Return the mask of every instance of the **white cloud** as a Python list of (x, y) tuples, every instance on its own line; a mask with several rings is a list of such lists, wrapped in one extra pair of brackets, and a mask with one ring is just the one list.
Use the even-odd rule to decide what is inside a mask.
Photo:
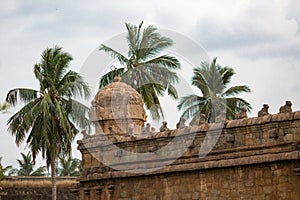
[[(277, 108), (287, 99), (294, 101), (294, 108), (299, 109), (300, 105), (297, 105), (299, 86), (299, 67), (300, 63), (299, 54), (300, 45), (299, 32), (300, 15), (298, 11), (299, 5), (298, 0), (275, 0), (269, 1), (247, 0), (230, 0), (226, 1), (218, 0), (211, 1), (207, 0), (142, 1), (138, 0), (129, 1), (113, 0), (109, 1), (95, 0), (86, 2), (59, 0), (41, 2), (32, 0), (25, 1), (7, 0), (2, 0), (0, 4), (0, 71), (0, 100), (5, 98), (5, 94), (9, 89), (20, 86), (37, 88), (37, 84), (32, 73), (32, 65), (39, 61), (42, 50), (57, 44), (72, 54), (74, 58), (71, 67), (79, 69), (92, 51), (101, 43), (125, 31), (124, 21), (137, 24), (144, 19), (145, 25), (153, 24), (162, 29), (168, 29), (185, 35), (194, 40), (208, 50), (208, 54), (212, 57), (217, 56), (220, 64), (234, 67), (237, 73), (232, 84), (247, 84), (253, 89), (253, 93), (244, 97), (253, 104), (253, 112), (254, 116), (263, 103), (269, 103), (273, 112), (277, 112)], [(0, 115), (1, 126), (0, 131), (4, 134), (0, 144), (1, 154), (7, 164), (14, 163), (16, 158), (12, 151), (19, 152), (11, 141), (12, 137), (7, 133), (6, 126), (7, 116)], [(193, 55), (198, 45), (181, 48), (181, 50), (189, 55), (194, 64), (199, 65), (203, 55)], [(172, 117), (179, 114), (173, 108), (165, 115)], [(192, 75), (183, 69), (184, 78), (189, 81)], [(175, 127), (171, 124), (178, 120), (179, 116), (175, 119), (166, 119), (171, 122), (169, 127)], [(98, 63), (101, 68), (102, 63)]]
[(0, 4), (0, 15), (5, 15), (13, 13), (17, 10), (19, 6), (19, 2), (15, 0), (2, 0)]
[(288, 0), (287, 3), (287, 5), (285, 7), (285, 13), (287, 18), (293, 20), (295, 20), (297, 24), (298, 28), (297, 34), (300, 35), (300, 11), (299, 13), (300, 2), (297, 0)]
[(240, 4), (239, 10), (236, 10), (236, 13), (230, 14), (231, 17), (223, 18), (223, 16), (218, 14), (199, 17), (194, 32), (194, 36), (203, 46), (209, 50), (227, 50), (231, 51), (239, 56), (249, 57), (250, 59), (254, 58), (275, 57), (290, 57), (295, 59), (299, 59), (300, 40), (297, 35), (298, 27), (296, 22), (286, 17), (285, 12), (285, 4), (272, 3), (263, 1), (252, 1), (247, 4)]

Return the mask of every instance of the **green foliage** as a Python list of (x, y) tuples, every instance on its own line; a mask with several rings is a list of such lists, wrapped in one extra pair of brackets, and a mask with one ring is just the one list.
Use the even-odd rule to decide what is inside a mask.
[(73, 158), (70, 156), (61, 156), (58, 158), (59, 164), (59, 165), (57, 168), (57, 174), (60, 176), (79, 176), (81, 171), (81, 160), (77, 159), (78, 158)]
[(192, 78), (192, 85), (196, 86), (202, 92), (202, 96), (194, 94), (186, 96), (181, 98), (178, 107), (178, 109), (183, 111), (182, 117), (186, 119), (192, 118), (192, 123), (196, 121), (197, 118), (199, 118), (200, 114), (205, 114), (207, 117), (209, 122), (214, 122), (216, 116), (219, 115), (222, 110), (226, 110), (226, 114), (229, 119), (233, 119), (235, 114), (241, 107), (245, 107), (248, 111), (251, 109), (251, 105), (245, 100), (234, 96), (244, 92), (249, 92), (251, 91), (249, 87), (244, 85), (228, 87), (232, 77), (235, 73), (233, 69), (229, 67), (222, 67), (216, 63), (216, 59), (215, 57), (211, 63), (205, 62), (201, 63), (201, 66), (194, 69), (194, 75)]
[(41, 62), (34, 65), (34, 73), (36, 78), (39, 82), (40, 86), (39, 90), (24, 88), (17, 88), (9, 91), (6, 100), (10, 105), (15, 105), (20, 101), (26, 104), (21, 109), (8, 120), (9, 130), (15, 138), (16, 145), (20, 145), (25, 139), (28, 132), (28, 136), (26, 142), (30, 148), (34, 162), (38, 153), (41, 151), (43, 158), (46, 158), (48, 167), (51, 160), (55, 160), (59, 152), (70, 153), (71, 147), (71, 143), (78, 131), (75, 127), (75, 124), (85, 128), (89, 126), (89, 122), (86, 116), (88, 108), (70, 97), (75, 96), (81, 96), (86, 98), (90, 96), (90, 92), (88, 87), (80, 74), (71, 70), (67, 71), (69, 63), (72, 59), (71, 55), (65, 52), (59, 47), (54, 47), (43, 50)]
[(2, 157), (0, 157), (0, 182), (5, 176), (9, 176), (13, 173), (11, 173), (12, 169), (12, 166), (11, 165), (4, 167), (2, 165), (1, 160), (2, 162)]
[(3, 104), (0, 104), (0, 111), (4, 113), (7, 113), (9, 108), (9, 104), (6, 100)]
[(19, 165), (19, 169), (14, 169), (13, 171), (16, 175), (21, 176), (45, 176), (46, 174), (46, 168), (45, 166), (39, 167), (35, 170), (34, 169), (35, 164), (32, 159), (32, 157), (30, 153), (27, 153), (26, 155), (23, 153), (21, 153), (22, 159), (23, 160), (17, 159), (17, 161)]
[[(10, 90), (7, 95), (6, 100), (10, 105), (14, 106), (20, 102), (25, 104), (19, 111), (9, 118), (8, 123), (8, 129), (15, 138), (15, 144), (20, 145), (24, 140), (30, 149), (33, 161), (35, 161), (37, 154), (41, 153), (43, 158), (45, 158), (47, 166), (51, 164), (52, 174), (55, 178), (55, 161), (60, 153), (66, 154), (70, 154), (71, 150), (71, 144), (78, 132), (76, 125), (81, 128), (85, 128), (89, 127), (90, 123), (87, 117), (88, 108), (72, 98), (78, 96), (86, 98), (90, 97), (90, 90), (80, 74), (72, 70), (68, 70), (70, 62), (73, 58), (69, 53), (62, 51), (62, 48), (56, 46), (53, 48), (47, 48), (42, 53), (40, 62), (34, 65), (34, 74), (39, 84), (39, 89), (18, 88)], [(56, 191), (55, 186), (52, 191)]]
[(174, 84), (178, 82), (178, 77), (174, 71), (175, 70), (180, 69), (180, 64), (177, 58), (166, 54), (161, 56), (161, 52), (173, 44), (172, 40), (159, 34), (156, 27), (151, 25), (142, 29), (143, 21), (137, 26), (126, 23), (128, 48), (127, 56), (123, 55), (112, 48), (102, 44), (99, 49), (108, 53), (116, 60), (125, 67), (113, 70), (109, 72), (101, 77), (99, 87), (101, 88), (112, 82), (113, 78), (116, 76), (122, 76), (122, 81), (130, 85), (140, 93), (143, 99), (145, 106), (150, 112), (153, 119), (159, 119), (164, 116), (158, 96), (163, 96), (166, 92), (172, 98), (177, 99), (178, 97), (176, 89), (174, 88)]

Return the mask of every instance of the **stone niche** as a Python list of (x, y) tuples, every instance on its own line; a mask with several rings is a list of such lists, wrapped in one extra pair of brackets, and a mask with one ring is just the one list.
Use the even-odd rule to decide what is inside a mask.
[(120, 77), (115, 77), (113, 82), (98, 92), (92, 102), (92, 106), (89, 115), (90, 119), (95, 125), (96, 131), (96, 135), (101, 133), (119, 135), (134, 134), (136, 135), (141, 134), (143, 125), (146, 120), (146, 116), (145, 111), (143, 107), (143, 103), (142, 99), (140, 95), (135, 89), (128, 85), (122, 82)]

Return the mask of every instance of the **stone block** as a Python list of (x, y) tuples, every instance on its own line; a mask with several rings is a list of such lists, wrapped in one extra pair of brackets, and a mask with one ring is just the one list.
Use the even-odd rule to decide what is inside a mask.
[(294, 114), (293, 119), (296, 120), (300, 119), (300, 111), (298, 111), (294, 112)]
[(293, 113), (278, 113), (280, 114), (276, 114), (272, 115), (271, 121), (274, 122), (285, 121), (294, 119), (293, 118)]

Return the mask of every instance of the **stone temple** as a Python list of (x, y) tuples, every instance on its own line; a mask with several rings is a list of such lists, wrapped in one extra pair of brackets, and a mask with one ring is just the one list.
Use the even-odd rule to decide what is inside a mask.
[(217, 123), (206, 123), (190, 126), (181, 126), (174, 130), (165, 129), (160, 132), (145, 131), (144, 125), (146, 118), (142, 100), (139, 94), (132, 88), (116, 78), (113, 83), (99, 91), (92, 102), (90, 118), (95, 124), (95, 134), (87, 135), (78, 141), (78, 148), (82, 155), (82, 171), (78, 186), (74, 191), (79, 200), (92, 200), (96, 199), (109, 200), (137, 200), (222, 199), (237, 200), (241, 199), (254, 200), (295, 200), (300, 198), (300, 111), (271, 114), (265, 112), (258, 117), (246, 118), (240, 118), (229, 121), (221, 121)]

